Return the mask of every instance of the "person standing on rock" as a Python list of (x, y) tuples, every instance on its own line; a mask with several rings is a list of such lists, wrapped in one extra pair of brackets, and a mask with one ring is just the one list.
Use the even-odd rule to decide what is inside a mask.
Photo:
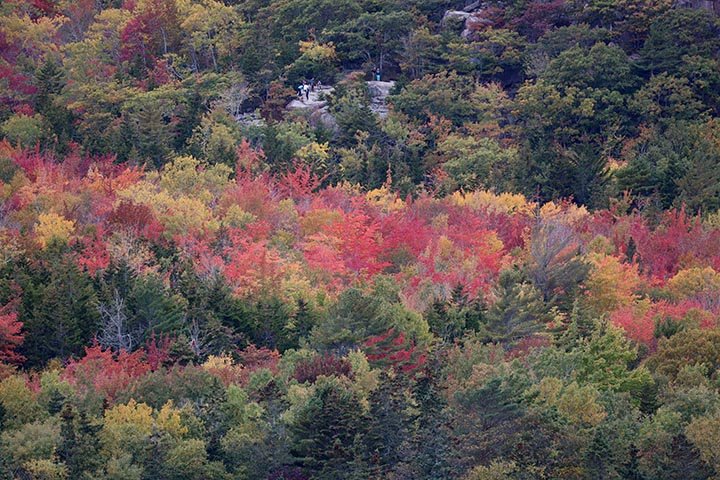
[(299, 85), (298, 84), (297, 90), (299, 99), (302, 100), (303, 96), (304, 88), (304, 83)]
[(375, 80), (379, 82), (381, 79), (381, 71), (379, 67), (376, 67), (373, 71), (375, 79)]
[(306, 102), (307, 101), (309, 101), (310, 86), (306, 83), (303, 84), (303, 88), (305, 95)]

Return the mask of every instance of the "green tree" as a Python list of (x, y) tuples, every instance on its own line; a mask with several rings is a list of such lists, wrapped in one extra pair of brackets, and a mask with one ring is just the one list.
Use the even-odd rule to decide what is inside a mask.
[(24, 290), (21, 318), (23, 319), (26, 336), (21, 351), (28, 360), (28, 364), (38, 366), (55, 357), (66, 358), (71, 355), (79, 356), (99, 328), (99, 314), (97, 308), (97, 298), (90, 278), (78, 268), (72, 256), (59, 254), (55, 249), (46, 253), (53, 258), (47, 262), (29, 278)]
[(320, 377), (315, 384), (313, 393), (304, 404), (300, 406), (289, 428), (293, 439), (291, 452), (298, 462), (314, 479), (348, 479), (352, 473), (348, 466), (354, 458), (354, 446), (357, 438), (365, 429), (364, 414), (357, 395), (345, 381), (335, 377)]

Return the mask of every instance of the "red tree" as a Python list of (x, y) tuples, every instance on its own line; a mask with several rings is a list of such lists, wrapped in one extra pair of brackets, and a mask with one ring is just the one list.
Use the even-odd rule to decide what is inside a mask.
[(23, 324), (17, 318), (17, 313), (13, 311), (13, 306), (9, 304), (0, 308), (0, 362), (15, 364), (19, 364), (24, 361), (24, 357), (15, 350), (23, 343), (24, 338), (21, 332)]

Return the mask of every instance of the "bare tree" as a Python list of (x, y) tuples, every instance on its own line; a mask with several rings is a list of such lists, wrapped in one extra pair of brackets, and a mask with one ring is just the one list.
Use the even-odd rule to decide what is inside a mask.
[(572, 227), (559, 220), (549, 219), (538, 219), (530, 246), (530, 259), (528, 271), (529, 276), (533, 283), (542, 293), (546, 302), (560, 291), (565, 291), (579, 284), (587, 273), (588, 267), (581, 258), (582, 247)]
[(121, 350), (130, 351), (137, 345), (141, 331), (132, 331), (129, 326), (124, 301), (116, 290), (114, 293), (113, 298), (109, 303), (102, 303), (98, 305), (98, 309), (101, 316), (102, 323), (102, 327), (98, 337), (98, 342), (103, 346), (117, 351)]

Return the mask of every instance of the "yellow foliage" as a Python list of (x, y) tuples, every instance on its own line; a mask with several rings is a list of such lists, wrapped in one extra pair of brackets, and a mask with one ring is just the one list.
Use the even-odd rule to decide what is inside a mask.
[(202, 365), (203, 368), (207, 370), (222, 369), (230, 368), (234, 366), (233, 358), (226, 354), (217, 356), (215, 355), (210, 355), (207, 359)]
[(23, 468), (29, 473), (31, 480), (66, 480), (68, 477), (67, 467), (62, 463), (56, 463), (50, 459), (35, 459), (24, 463)]
[(497, 194), (488, 191), (481, 190), (467, 193), (463, 193), (459, 191), (454, 192), (450, 198), (453, 204), (460, 206), (466, 206), (474, 210), (481, 210), (485, 209), (492, 213), (503, 213), (510, 214), (515, 213), (526, 214), (530, 214), (536, 209), (536, 204), (532, 202), (528, 202), (526, 198), (520, 194), (505, 193)]
[(330, 156), (328, 143), (323, 143), (311, 142), (301, 147), (295, 152), (295, 156), (311, 167), (315, 171), (321, 171), (326, 167), (326, 163)]
[(146, 243), (138, 241), (134, 235), (123, 232), (115, 232), (109, 239), (107, 243), (107, 249), (112, 261), (125, 264), (133, 271), (139, 274), (143, 274), (156, 273), (158, 268), (154, 255)]
[(598, 403), (599, 392), (591, 386), (580, 386), (574, 381), (565, 387), (560, 379), (553, 377), (545, 377), (532, 389), (537, 395), (535, 401), (546, 406), (556, 408), (559, 413), (574, 423), (595, 426), (602, 422), (607, 415), (602, 405)]
[(638, 297), (636, 293), (643, 283), (638, 272), (637, 264), (624, 264), (616, 257), (597, 253), (589, 255), (589, 259), (592, 265), (592, 269), (585, 283), (586, 295), (585, 300), (592, 310), (598, 314), (610, 312), (622, 307), (634, 304)]
[(690, 441), (698, 450), (702, 459), (716, 470), (720, 470), (720, 449), (717, 448), (720, 443), (720, 416), (717, 412), (712, 415), (695, 418), (692, 421), (687, 427), (685, 432), (687, 437)]
[(107, 453), (112, 454), (119, 452), (133, 452), (143, 448), (148, 437), (155, 431), (163, 432), (177, 439), (184, 437), (188, 432), (188, 428), (182, 423), (181, 411), (174, 406), (173, 401), (168, 401), (157, 413), (145, 403), (138, 403), (133, 399), (126, 404), (117, 405), (105, 411), (103, 427), (100, 433), (100, 440)]
[(592, 426), (596, 426), (602, 422), (607, 415), (602, 405), (598, 403), (598, 392), (592, 386), (579, 386), (575, 381), (565, 388), (556, 405), (559, 412), (575, 423), (580, 423)]
[(402, 210), (405, 206), (405, 202), (399, 198), (397, 194), (390, 191), (386, 185), (379, 188), (371, 190), (366, 194), (366, 198), (369, 203), (381, 209), (382, 211), (389, 212)]
[(335, 60), (337, 56), (334, 44), (331, 42), (325, 44), (321, 44), (314, 41), (300, 41), (299, 44), (300, 52), (307, 58), (313, 60)]
[(322, 209), (315, 209), (304, 215), (300, 221), (301, 231), (304, 236), (310, 236), (318, 233), (326, 226), (342, 220), (342, 213), (336, 210)]
[(251, 213), (244, 210), (236, 204), (233, 204), (227, 209), (223, 218), (223, 223), (228, 226), (236, 228), (242, 228), (256, 220), (257, 217)]
[(706, 215), (703, 221), (703, 225), (704, 224), (708, 230), (713, 229), (720, 229), (720, 210), (711, 213)]
[(369, 403), (368, 398), (378, 385), (379, 381), (379, 371), (371, 368), (365, 354), (359, 350), (350, 352), (347, 356), (347, 360), (351, 363), (354, 376), (353, 382), (355, 387), (354, 388), (358, 393), (360, 397), (360, 401), (365, 409), (369, 408)]
[(10, 429), (15, 428), (38, 419), (42, 416), (43, 412), (36, 399), (36, 396), (28, 387), (25, 379), (18, 375), (14, 375), (4, 379), (0, 383), (0, 405), (4, 406), (5, 414), (5, 427)]
[(68, 21), (67, 17), (60, 15), (50, 17), (48, 16), (41, 16), (36, 19), (32, 19), (26, 14), (22, 17), (14, 14), (0, 16), (0, 31), (2, 31), (8, 44), (23, 49), (30, 51), (35, 51), (43, 55), (58, 51), (58, 44), (55, 40), (58, 31), (63, 24)]
[(36, 238), (43, 248), (47, 246), (52, 240), (58, 240), (64, 242), (68, 242), (74, 230), (75, 226), (74, 221), (68, 220), (55, 213), (51, 212), (46, 214), (40, 214), (38, 218), (38, 223), (35, 228)]
[[(124, 200), (139, 204), (143, 204), (151, 208), (165, 229), (164, 233), (167, 238), (171, 238), (175, 235), (181, 235), (190, 231), (215, 230), (219, 229), (219, 222), (214, 218), (213, 213), (207, 205), (207, 201), (212, 197), (210, 190), (205, 189), (203, 194), (189, 196), (181, 195), (174, 197), (170, 195), (169, 190), (177, 193), (193, 189), (192, 182), (186, 178), (189, 173), (182, 167), (178, 167), (167, 178), (160, 181), (165, 189), (160, 189), (150, 181), (141, 181), (117, 193), (117, 204)], [(197, 185), (209, 185), (201, 182)], [(220, 178), (213, 175), (209, 178)]]
[(519, 471), (515, 462), (506, 462), (493, 460), (489, 465), (485, 466), (481, 465), (474, 468), (465, 475), (461, 480), (511, 480), (515, 478), (514, 474)]
[(174, 407), (172, 400), (168, 400), (159, 411), (156, 418), (156, 423), (158, 428), (175, 438), (181, 438), (188, 433), (188, 428), (182, 424), (182, 420), (180, 414), (180, 410)]
[(165, 235), (170, 238), (175, 235), (182, 235), (190, 231), (200, 231), (206, 229), (212, 231), (219, 229), (219, 222), (214, 218), (212, 213), (204, 203), (197, 199), (186, 197), (181, 197), (176, 200), (169, 202), (165, 207), (165, 211), (159, 216), (165, 228)]
[(15, 237), (9, 235), (7, 229), (0, 229), (0, 267), (3, 267), (9, 263), (22, 256), (24, 252), (17, 243)]
[(182, 156), (175, 159), (164, 167), (160, 179), (160, 186), (173, 196), (186, 196), (200, 199), (206, 204), (220, 195), (229, 182), (229, 177), (232, 172), (231, 168), (223, 164), (208, 165), (190, 156)]
[(315, 384), (300, 384), (294, 383), (289, 386), (286, 395), (286, 400), (289, 406), (283, 413), (281, 416), (283, 422), (292, 424), (297, 415), (299, 410), (303, 407), (312, 396), (315, 390)]
[(158, 187), (151, 182), (146, 180), (144, 180), (130, 185), (123, 189), (116, 191), (116, 197), (117, 199), (115, 203), (116, 206), (124, 200), (136, 204), (143, 204), (153, 208), (157, 196), (159, 195)]
[(589, 252), (599, 254), (612, 255), (615, 250), (613, 243), (606, 237), (602, 235), (597, 235), (587, 244), (587, 248)]
[(105, 411), (103, 428), (99, 434), (104, 447), (109, 453), (124, 451), (128, 448), (139, 447), (152, 432), (153, 426), (153, 409), (146, 404), (137, 402), (132, 398), (126, 405), (121, 404)]
[(668, 291), (674, 299), (679, 300), (691, 298), (704, 293), (716, 293), (720, 296), (720, 273), (709, 267), (699, 268), (695, 267), (679, 271), (673, 278), (668, 281), (667, 286)]
[(549, 202), (540, 207), (540, 216), (544, 219), (556, 219), (562, 221), (567, 224), (574, 224), (585, 219), (589, 216), (589, 213), (585, 207), (572, 204), (566, 205), (559, 205), (553, 202)]

